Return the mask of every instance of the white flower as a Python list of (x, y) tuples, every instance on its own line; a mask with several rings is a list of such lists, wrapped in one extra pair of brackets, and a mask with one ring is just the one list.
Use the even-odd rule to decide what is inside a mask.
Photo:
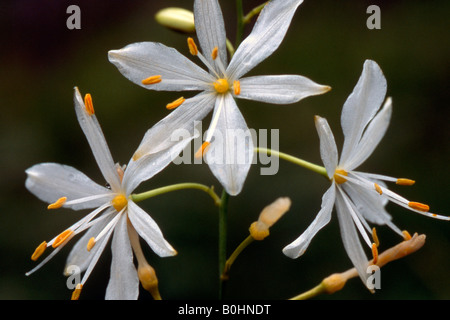
[(37, 260), (47, 247), (53, 246), (54, 251), (28, 274), (33, 273), (54, 256), (73, 237), (86, 230), (85, 234), (75, 245), (69, 255), (66, 267), (66, 273), (74, 267), (85, 272), (78, 291), (86, 281), (113, 233), (111, 274), (106, 293), (106, 299), (136, 299), (139, 291), (139, 279), (133, 260), (132, 247), (138, 259), (142, 261), (138, 235), (143, 238), (156, 254), (162, 257), (172, 256), (177, 253), (164, 238), (155, 221), (128, 197), (141, 182), (150, 178), (168, 165), (174, 156), (180, 152), (189, 141), (180, 142), (171, 149), (163, 150), (154, 155), (143, 157), (137, 161), (130, 161), (125, 170), (114, 163), (100, 126), (94, 113), (91, 96), (87, 94), (84, 102), (77, 87), (75, 88), (74, 97), (75, 108), (79, 123), (86, 136), (98, 165), (110, 189), (98, 184), (73, 167), (54, 163), (40, 163), (26, 170), (27, 175), (26, 188), (44, 202), (51, 203), (48, 208), (53, 209), (65, 207), (75, 210), (86, 209), (95, 209), (49, 242), (44, 241), (36, 250), (31, 259)]
[(372, 153), (386, 132), (390, 120), (392, 109), (391, 99), (389, 97), (380, 111), (385, 96), (387, 87), (385, 78), (379, 66), (374, 61), (366, 60), (364, 66), (362, 74), (352, 93), (344, 104), (341, 117), (341, 124), (344, 135), (344, 145), (339, 162), (337, 148), (333, 135), (326, 119), (316, 116), (315, 121), (320, 140), (320, 154), (332, 184), (322, 197), (322, 206), (316, 218), (301, 236), (282, 250), (290, 258), (296, 258), (304, 253), (315, 234), (330, 221), (332, 210), (335, 204), (340, 227), (341, 234), (346, 252), (366, 285), (368, 261), (359, 237), (358, 232), (374, 255), (374, 264), (377, 256), (377, 238), (375, 233), (372, 241), (369, 236), (371, 229), (369, 223), (388, 226), (400, 235), (407, 237), (402, 231), (393, 224), (390, 216), (384, 208), (389, 200), (412, 211), (432, 217), (449, 221), (449, 217), (428, 213), (429, 207), (423, 204), (410, 201), (389, 190), (383, 181), (395, 182), (401, 185), (412, 185), (414, 181), (355, 171)]
[(201, 91), (195, 96), (188, 99), (182, 97), (167, 106), (168, 109), (178, 108), (149, 130), (136, 154), (135, 159), (146, 153), (152, 153), (158, 150), (149, 142), (163, 140), (168, 144), (172, 143), (167, 135), (159, 132), (174, 131), (179, 128), (194, 132), (194, 123), (201, 121), (214, 109), (213, 116), (203, 145), (197, 154), (200, 158), (208, 147), (207, 161), (213, 173), (231, 196), (238, 194), (241, 190), (253, 158), (253, 144), (247, 125), (233, 98), (239, 98), (277, 104), (285, 104), (294, 103), (306, 97), (327, 92), (331, 88), (319, 85), (304, 77), (295, 75), (262, 76), (242, 77), (274, 52), (283, 40), (295, 12), (303, 0), (272, 0), (263, 9), (251, 33), (240, 45), (228, 64), (224, 22), (220, 6), (217, 0), (196, 0), (194, 4), (194, 15), (197, 35), (203, 54), (198, 49), (192, 38), (187, 39), (191, 54), (195, 55), (207, 66), (208, 72), (198, 66), (174, 49), (160, 43), (148, 42), (135, 43), (118, 50), (109, 51), (109, 59), (127, 79), (147, 89), (169, 91)]

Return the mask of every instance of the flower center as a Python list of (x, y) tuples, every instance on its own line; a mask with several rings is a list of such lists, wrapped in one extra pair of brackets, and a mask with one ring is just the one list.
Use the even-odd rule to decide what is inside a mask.
[(341, 176), (348, 176), (348, 172), (342, 169), (337, 169), (335, 172), (333, 177), (335, 181), (337, 184), (341, 184), (347, 181), (348, 180)]
[(221, 78), (214, 82), (214, 87), (217, 92), (222, 94), (226, 92), (230, 89), (230, 86), (228, 82), (225, 78)]
[(126, 196), (122, 194), (119, 194), (112, 200), (112, 204), (115, 209), (119, 212), (126, 206), (128, 202)]

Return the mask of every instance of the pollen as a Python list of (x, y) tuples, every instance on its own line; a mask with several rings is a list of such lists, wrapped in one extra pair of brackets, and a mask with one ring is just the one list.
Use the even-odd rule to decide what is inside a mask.
[(180, 97), (180, 98), (166, 105), (166, 109), (171, 110), (172, 110), (178, 107), (185, 102), (185, 98), (184, 97)]
[(194, 41), (193, 38), (189, 37), (187, 40), (188, 45), (190, 53), (195, 56), (198, 55), (198, 50), (197, 46)]
[(378, 251), (377, 246), (374, 242), (372, 245), (373, 264), (376, 264), (378, 261)]
[(218, 47), (216, 46), (212, 51), (211, 56), (213, 60), (216, 60), (218, 56)]
[(348, 176), (348, 172), (342, 169), (337, 169), (335, 172), (333, 177), (335, 181), (337, 184), (341, 184), (347, 181), (348, 180), (341, 176)]
[(95, 246), (96, 242), (94, 237), (91, 237), (88, 242), (87, 246), (87, 250), (90, 251), (91, 251), (91, 249)]
[(72, 294), (71, 299), (72, 300), (78, 300), (80, 296), (83, 285), (80, 282), (76, 287)]
[(89, 93), (85, 95), (84, 100), (85, 106), (87, 113), (91, 116), (95, 114), (93, 104), (91, 95)]
[(163, 80), (162, 79), (161, 75), (153, 75), (155, 76), (151, 76), (141, 81), (142, 84), (145, 85), (151, 85), (159, 83)]
[(197, 152), (195, 154), (195, 158), (199, 159), (200, 158), (206, 153), (210, 145), (210, 142), (206, 142), (208, 141), (204, 142)]
[(236, 79), (233, 83), (234, 93), (235, 95), (239, 95), (241, 92), (240, 82), (237, 80)]
[(112, 204), (115, 209), (119, 212), (126, 206), (128, 202), (126, 196), (122, 194), (119, 194), (112, 200)]
[(410, 207), (413, 209), (415, 209), (424, 212), (428, 212), (430, 208), (429, 207), (428, 205), (417, 202), (409, 202), (408, 205)]
[(381, 196), (383, 192), (382, 191), (381, 187), (377, 184), (375, 182), (374, 186), (376, 191), (377, 191)]
[(405, 230), (403, 231), (402, 232), (402, 233), (404, 236), (405, 241), (410, 240), (412, 238), (409, 232)]
[(224, 78), (221, 78), (214, 82), (214, 87), (217, 92), (222, 94), (227, 92), (230, 88), (228, 81)]
[(47, 206), (49, 207), (46, 208), (51, 209), (56, 209), (60, 208), (64, 205), (67, 200), (67, 197), (62, 197), (60, 198), (55, 202)]
[(402, 178), (398, 178), (400, 179), (397, 179), (396, 183), (397, 185), (410, 186), (415, 184), (415, 181), (410, 179)]
[(57, 236), (52, 245), (53, 248), (56, 248), (66, 241), (70, 235), (71, 236), (73, 233), (73, 231), (69, 229), (66, 230)]
[(46, 249), (47, 247), (47, 243), (48, 242), (44, 241), (37, 247), (31, 257), (31, 260), (36, 261), (43, 253)]

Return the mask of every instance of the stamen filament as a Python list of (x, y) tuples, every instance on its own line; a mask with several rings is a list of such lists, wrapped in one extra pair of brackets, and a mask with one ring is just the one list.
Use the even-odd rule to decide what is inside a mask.
[(91, 116), (95, 114), (95, 113), (94, 109), (91, 95), (89, 93), (85, 95), (84, 100), (85, 106), (87, 113)]
[(62, 197), (60, 198), (55, 202), (47, 206), (49, 207), (46, 208), (51, 209), (58, 209), (62, 207), (66, 202), (67, 201), (67, 197)]
[(186, 99), (184, 97), (180, 97), (180, 98), (166, 105), (166, 109), (171, 110), (172, 110), (178, 107), (185, 102)]
[(372, 230), (372, 237), (374, 241), (374, 242), (376, 245), (378, 247), (380, 243), (377, 235), (376, 229), (375, 226)]
[(162, 81), (162, 76), (160, 75), (153, 75), (155, 76), (151, 76), (141, 81), (142, 84), (145, 85), (151, 85), (159, 83)]
[(47, 242), (45, 241), (43, 241), (35, 250), (31, 257), (31, 260), (36, 261), (43, 253), (46, 250), (47, 246)]
[(372, 251), (373, 259), (372, 263), (375, 264), (378, 262), (378, 251), (377, 246), (374, 242), (372, 245)]

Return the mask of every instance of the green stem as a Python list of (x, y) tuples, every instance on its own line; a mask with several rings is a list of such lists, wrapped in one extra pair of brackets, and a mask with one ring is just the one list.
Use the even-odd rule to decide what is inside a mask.
[(251, 10), (248, 14), (244, 16), (242, 21), (244, 25), (250, 23), (251, 19), (255, 16), (259, 14), (262, 10), (268, 3), (269, 2), (266, 2), (258, 6)]
[(263, 148), (258, 148), (258, 147), (254, 150), (259, 153), (264, 153), (270, 155), (278, 156), (279, 158), (290, 162), (300, 166), (317, 173), (322, 175), (328, 179), (329, 179), (326, 169), (326, 168), (309, 162), (299, 158), (289, 155), (285, 153), (274, 150)]
[(219, 258), (219, 299), (222, 299), (223, 293), (223, 281), (220, 276), (221, 276), (225, 268), (226, 259), (227, 253), (226, 247), (227, 241), (227, 218), (228, 200), (229, 196), (225, 190), (223, 190), (219, 210), (219, 246), (218, 250)]
[(209, 194), (213, 199), (216, 205), (219, 206), (221, 202), (221, 200), (215, 192), (213, 187), (209, 187), (205, 185), (197, 183), (180, 183), (155, 189), (145, 192), (137, 194), (131, 194), (130, 199), (135, 202), (139, 202), (150, 198), (156, 196), (166, 193), (179, 190), (186, 189), (197, 189), (205, 192)]
[(242, 0), (236, 0), (237, 21), (237, 30), (235, 44), (236, 49), (239, 45), (242, 39), (244, 28), (244, 14), (243, 9)]
[(305, 292), (294, 297), (289, 299), (290, 300), (306, 300), (314, 297), (325, 292), (325, 289), (323, 284), (321, 283), (315, 287)]
[(230, 256), (226, 262), (225, 265), (224, 269), (221, 277), (223, 281), (228, 280), (228, 273), (232, 265), (241, 252), (250, 244), (254, 241), (254, 239), (250, 234), (235, 250)]

